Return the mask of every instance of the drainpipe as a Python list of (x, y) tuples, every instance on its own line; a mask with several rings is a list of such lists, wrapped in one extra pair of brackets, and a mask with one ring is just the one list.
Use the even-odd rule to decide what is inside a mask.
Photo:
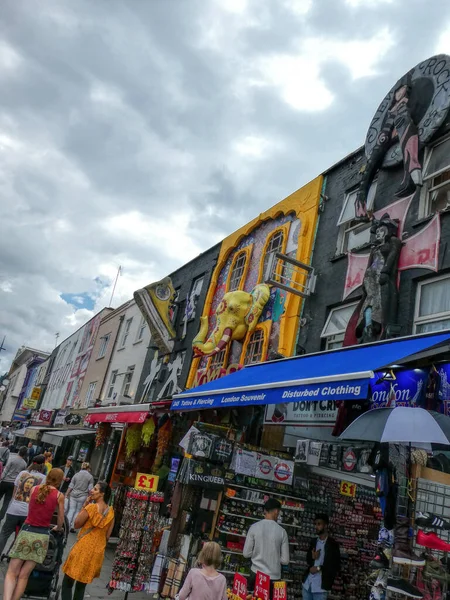
[(121, 315), (119, 319), (119, 326), (115, 337), (113, 346), (107, 365), (104, 378), (102, 384), (98, 397), (101, 401), (102, 394), (105, 387), (106, 381), (106, 376), (108, 373), (118, 341), (125, 315)]
[[(323, 181), (320, 196), (319, 208), (319, 212), (316, 224), (312, 249), (311, 254), (310, 262), (311, 266), (312, 266), (315, 247), (321, 215), (321, 214), (324, 209), (324, 199), (327, 181), (327, 177), (325, 174)], [(305, 301), (302, 302), (299, 320), (299, 324), (296, 338), (295, 349), (298, 347), (299, 340), (301, 332), (301, 328), (300, 323), (303, 316), (304, 309), (305, 305)]]

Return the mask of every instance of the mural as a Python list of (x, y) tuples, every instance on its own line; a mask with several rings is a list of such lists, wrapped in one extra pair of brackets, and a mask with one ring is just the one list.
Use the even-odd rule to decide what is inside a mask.
[(220, 352), (233, 340), (242, 340), (248, 332), (254, 331), (264, 308), (270, 296), (270, 287), (265, 284), (258, 284), (250, 293), (243, 291), (235, 291), (226, 293), (216, 310), (216, 326), (207, 341), (205, 341), (209, 326), (208, 317), (202, 317), (200, 330), (193, 342), (194, 354), (201, 356), (211, 356)]
[(424, 61), (412, 69), (396, 83), (381, 103), (373, 118), (366, 137), (365, 147), (367, 162), (360, 184), (355, 203), (356, 217), (369, 217), (366, 204), (367, 194), (377, 170), (381, 167), (395, 166), (403, 162), (404, 174), (403, 181), (396, 195), (401, 198), (415, 192), (417, 186), (422, 186), (422, 166), (419, 160), (419, 144), (423, 145), (430, 141), (447, 116), (450, 105), (450, 57), (446, 55), (437, 55)]
[(157, 346), (158, 350), (163, 354), (169, 354), (173, 349), (176, 335), (171, 318), (171, 313), (176, 297), (176, 292), (169, 276), (160, 281), (153, 283), (134, 293), (134, 298), (145, 319), (149, 326), (153, 343)]
[[(149, 372), (144, 382), (144, 387), (142, 397), (142, 402), (154, 402), (164, 399), (182, 391), (178, 383), (184, 362), (186, 353), (185, 351), (177, 353), (173, 359), (165, 365), (164, 359), (159, 357), (159, 353), (156, 349), (151, 363)], [(162, 371), (166, 365), (166, 372), (164, 376), (163, 382), (159, 390), (156, 389), (160, 382)]]

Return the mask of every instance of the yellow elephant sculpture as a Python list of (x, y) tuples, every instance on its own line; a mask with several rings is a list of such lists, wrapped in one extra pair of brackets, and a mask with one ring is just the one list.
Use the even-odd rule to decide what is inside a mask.
[(202, 317), (199, 332), (193, 342), (194, 354), (198, 356), (211, 356), (222, 351), (230, 341), (243, 339), (247, 333), (254, 330), (265, 306), (270, 296), (270, 287), (265, 284), (258, 284), (250, 293), (243, 291), (235, 291), (226, 293), (216, 310), (216, 326), (207, 341), (205, 342), (209, 327), (208, 317)]

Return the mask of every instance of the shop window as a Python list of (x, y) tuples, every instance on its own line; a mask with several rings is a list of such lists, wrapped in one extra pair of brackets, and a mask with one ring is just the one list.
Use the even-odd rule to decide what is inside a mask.
[(229, 343), (225, 348), (218, 353), (212, 356), (209, 360), (207, 367), (208, 370), (214, 370), (218, 368), (226, 367), (226, 362), (228, 358), (228, 352), (230, 345)]
[(124, 378), (122, 394), (124, 396), (129, 396), (130, 389), (133, 376), (134, 372), (135, 366), (129, 366), (125, 374)]
[(244, 360), (244, 365), (248, 365), (258, 363), (262, 361), (264, 354), (265, 338), (263, 329), (256, 329), (252, 334), (248, 342), (246, 349)]
[(260, 276), (260, 280), (262, 280), (266, 277), (267, 273), (266, 273), (269, 261), (271, 255), (278, 252), (282, 253), (286, 245), (286, 233), (284, 228), (279, 228), (272, 234), (267, 243), (265, 249), (262, 264), (261, 272)]
[(415, 333), (423, 333), (450, 329), (450, 276), (446, 276), (437, 278), (419, 283), (417, 292), (415, 316)]
[(355, 310), (357, 303), (354, 303), (331, 309), (320, 337), (325, 340), (325, 349), (330, 350), (342, 347), (348, 323)]
[(105, 356), (110, 337), (110, 333), (106, 335), (101, 337), (100, 340), (100, 345), (98, 355), (98, 357), (96, 358), (100, 359), (104, 357)]
[(117, 379), (118, 372), (119, 371), (115, 370), (111, 373), (110, 379), (107, 396), (108, 399), (111, 399), (113, 396), (115, 384)]
[(241, 285), (245, 268), (246, 262), (246, 252), (240, 252), (236, 257), (233, 263), (230, 274), (229, 280), (228, 291), (233, 291), (241, 289)]
[(126, 345), (129, 335), (133, 318), (130, 318), (125, 321), (124, 330), (122, 336), (120, 347), (120, 348), (124, 348)]
[(145, 330), (147, 325), (144, 317), (142, 317), (141, 320), (138, 330), (136, 341), (137, 342), (141, 341), (143, 339)]
[(95, 404), (95, 400), (94, 396), (96, 387), (97, 386), (97, 382), (91, 382), (89, 385), (86, 395), (85, 402), (85, 406), (88, 407), (92, 406)]
[[(357, 187), (345, 194), (342, 210), (337, 224), (339, 228), (338, 240), (336, 253), (341, 254), (370, 243), (370, 223), (362, 223), (355, 218), (355, 203), (357, 192)], [(370, 186), (367, 198), (367, 209), (370, 211), (373, 207), (377, 186), (377, 180), (374, 180)]]
[(439, 141), (427, 150), (424, 163), (423, 176), (424, 184), (421, 195), (421, 217), (425, 217), (436, 212), (447, 210), (450, 206), (450, 138), (449, 136)]

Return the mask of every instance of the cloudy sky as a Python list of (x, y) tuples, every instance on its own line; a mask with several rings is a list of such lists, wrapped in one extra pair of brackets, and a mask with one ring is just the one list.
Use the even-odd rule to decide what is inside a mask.
[(134, 290), (166, 275), (302, 185), (361, 144), (375, 108), (398, 77), (423, 59), (440, 52), (450, 53), (450, 3), (446, 0), (245, 0), (44, 0), (36, 10), (33, 0), (2, 0), (0, 23), (0, 336), (7, 335), (0, 370), (5, 370), (20, 344), (50, 350), (59, 331), (60, 341), (109, 302), (112, 281), (120, 264), (124, 268), (112, 306), (128, 299)]

